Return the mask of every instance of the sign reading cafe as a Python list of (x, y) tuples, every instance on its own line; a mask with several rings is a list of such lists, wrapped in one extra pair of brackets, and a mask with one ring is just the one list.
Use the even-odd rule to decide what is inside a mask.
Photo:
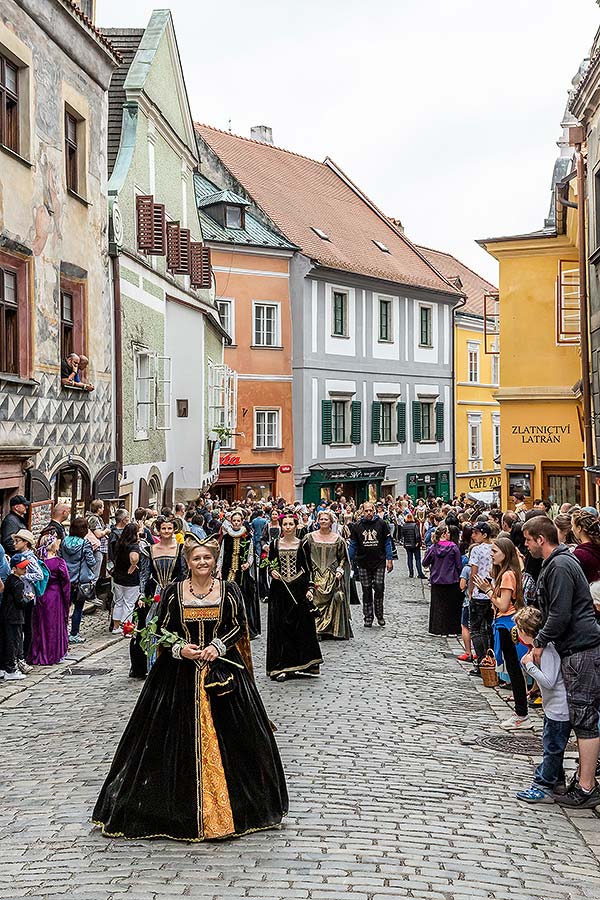
[(520, 436), (522, 444), (556, 444), (560, 443), (563, 436), (571, 434), (571, 427), (569, 423), (566, 425), (512, 425), (512, 434)]

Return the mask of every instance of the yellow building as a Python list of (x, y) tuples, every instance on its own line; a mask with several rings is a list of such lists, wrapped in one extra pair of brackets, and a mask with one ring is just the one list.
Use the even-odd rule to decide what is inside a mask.
[(500, 472), (498, 461), (500, 454), (500, 406), (494, 395), (498, 387), (499, 359), (495, 345), (495, 337), (491, 334), (486, 342), (484, 330), (485, 295), (497, 295), (497, 288), (451, 255), (421, 247), (430, 262), (450, 281), (457, 284), (466, 295), (466, 303), (456, 308), (454, 329), (455, 411), (455, 493), (489, 500), (500, 488)]
[[(577, 201), (575, 180), (570, 175), (572, 167), (568, 148), (563, 144), (563, 153), (556, 166), (553, 202), (543, 230), (529, 234), (483, 240), (478, 242), (499, 261), (499, 316), (500, 386), (495, 395), (500, 407), (501, 419), (501, 484), (503, 505), (513, 508), (515, 493), (524, 494), (528, 507), (539, 497), (560, 504), (564, 502), (585, 503), (584, 452), (580, 395), (581, 371), (580, 345), (577, 211), (564, 204)], [(494, 321), (487, 322), (493, 332)]]

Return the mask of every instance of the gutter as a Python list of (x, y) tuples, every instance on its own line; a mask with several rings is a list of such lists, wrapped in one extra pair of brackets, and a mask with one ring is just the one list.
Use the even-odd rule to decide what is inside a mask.
[(451, 330), (452, 339), (451, 352), (451, 373), (452, 407), (451, 429), (452, 445), (452, 496), (456, 496), (456, 374), (455, 369), (456, 349), (455, 345), (456, 341), (456, 312), (467, 304), (467, 298), (463, 296), (452, 309)]

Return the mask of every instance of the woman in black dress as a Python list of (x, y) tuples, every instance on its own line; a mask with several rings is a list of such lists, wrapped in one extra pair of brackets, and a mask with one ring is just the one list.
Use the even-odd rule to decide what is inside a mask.
[(450, 538), (449, 528), (444, 524), (436, 528), (431, 546), (423, 559), (422, 565), (430, 570), (429, 578), (431, 587), (431, 597), (429, 623), (429, 633), (436, 635), (459, 635), (461, 631), (461, 617), (463, 596), (459, 586), (462, 563), (459, 548)]
[(93, 820), (106, 836), (135, 839), (161, 837), (194, 842), (232, 837), (277, 826), (287, 813), (288, 801), (284, 774), (271, 726), (254, 681), (244, 606), (238, 585), (219, 580), (213, 575), (219, 547), (215, 540), (200, 541), (192, 535), (186, 537), (184, 552), (190, 571), (189, 579), (170, 584), (163, 593), (158, 620), (158, 632), (166, 642), (148, 676), (122, 738), (93, 813)]
[(318, 676), (322, 658), (316, 634), (315, 614), (309, 582), (310, 578), (309, 567), (302, 544), (296, 535), (297, 519), (295, 515), (287, 513), (281, 519), (282, 536), (270, 543), (268, 557), (271, 580), (269, 595), (266, 668), (268, 676), (277, 681), (284, 681), (292, 674)]
[(225, 580), (235, 582), (240, 588), (244, 600), (249, 631), (251, 640), (257, 637), (261, 632), (260, 608), (252, 537), (244, 524), (242, 512), (237, 510), (232, 513), (230, 521), (224, 520), (222, 525), (220, 540), (221, 544), (217, 567), (217, 574)]

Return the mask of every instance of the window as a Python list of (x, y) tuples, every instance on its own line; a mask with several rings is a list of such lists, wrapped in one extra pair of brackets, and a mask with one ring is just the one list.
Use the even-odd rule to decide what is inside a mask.
[(233, 320), (233, 304), (231, 300), (218, 300), (216, 304), (220, 321), (223, 328), (230, 336), (233, 342), (234, 341)]
[(346, 401), (336, 400), (332, 400), (332, 444), (346, 444)]
[(233, 433), (236, 427), (237, 399), (237, 373), (225, 365), (215, 365), (209, 361), (208, 377), (209, 428), (214, 431), (214, 429), (225, 429), (231, 433), (229, 436), (222, 435), (221, 446), (231, 448), (233, 444)]
[(19, 316), (17, 292), (17, 277), (15, 273), (5, 269), (0, 269), (0, 333), (3, 337), (0, 341), (0, 372), (14, 374), (19, 374)]
[(76, 351), (74, 344), (74, 298), (72, 294), (65, 291), (61, 291), (61, 358), (66, 359), (72, 352), (79, 352), (79, 347)]
[(432, 307), (421, 305), (420, 308), (420, 346), (429, 347), (433, 346), (432, 331)]
[(557, 279), (557, 344), (580, 344), (580, 287), (579, 270), (575, 261), (559, 261), (559, 273)]
[(348, 336), (348, 297), (347, 293), (337, 291), (333, 291), (333, 312), (332, 335), (337, 336), (344, 337)]
[(255, 346), (272, 347), (278, 346), (279, 342), (278, 313), (278, 306), (274, 304), (268, 304), (256, 303), (254, 306), (254, 337), (253, 342)]
[(469, 422), (469, 458), (472, 460), (478, 460), (481, 456), (481, 423), (477, 420), (470, 421)]
[(395, 404), (392, 402), (381, 402), (381, 409), (380, 436), (380, 442), (385, 443), (392, 443), (392, 431), (393, 411)]
[(225, 223), (226, 227), (236, 229), (244, 229), (244, 216), (242, 207), (234, 205), (226, 205), (225, 210)]
[(75, 117), (67, 111), (65, 113), (65, 149), (66, 171), (67, 189), (77, 193), (78, 189), (78, 123)]
[(255, 449), (270, 449), (280, 447), (279, 428), (279, 410), (265, 410), (257, 409), (255, 412)]
[(19, 130), (18, 119), (19, 115), (18, 78), (18, 69), (14, 64), (4, 57), (0, 55), (0, 143), (15, 152), (19, 153)]
[(379, 298), (379, 341), (386, 342), (393, 342), (392, 310), (392, 301), (388, 299)]
[(151, 353), (147, 350), (136, 350), (134, 352), (134, 384), (135, 406), (135, 440), (147, 439), (151, 425), (154, 407), (155, 384)]
[(499, 356), (496, 352), (491, 358), (491, 381), (494, 386), (499, 386), (499, 365), (500, 361)]
[(326, 241), (330, 241), (330, 237), (322, 230), (320, 228), (311, 226), (311, 230), (321, 239)]
[(471, 383), (479, 383), (479, 343), (468, 341), (468, 381)]
[(388, 247), (382, 242), (378, 240), (373, 240), (373, 242), (378, 249), (385, 253), (390, 253), (390, 251)]
[(433, 423), (434, 409), (434, 402), (420, 402), (421, 412), (421, 441), (425, 442), (434, 440), (434, 427)]
[(500, 442), (500, 420), (498, 414), (493, 414), (492, 426), (493, 430), (493, 446), (494, 460), (498, 459), (501, 453)]

